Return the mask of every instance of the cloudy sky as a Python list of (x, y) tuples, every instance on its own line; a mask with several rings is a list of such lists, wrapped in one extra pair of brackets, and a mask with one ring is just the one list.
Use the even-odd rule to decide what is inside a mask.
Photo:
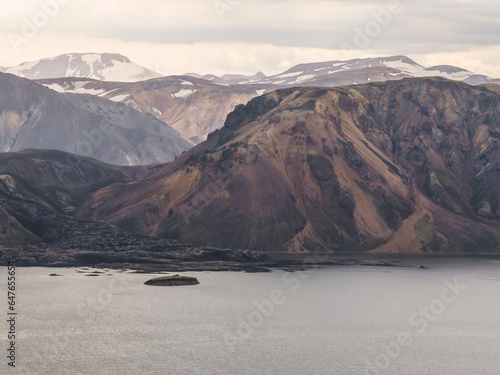
[(12, 66), (24, 62), (71, 52), (114, 52), (123, 54), (138, 63), (164, 74), (180, 74), (188, 72), (209, 73), (254, 73), (260, 70), (269, 75), (280, 72), (298, 63), (328, 60), (395, 55), (406, 55), (424, 65), (451, 64), (500, 78), (500, 2), (496, 0), (248, 0), (0, 0), (0, 66)]

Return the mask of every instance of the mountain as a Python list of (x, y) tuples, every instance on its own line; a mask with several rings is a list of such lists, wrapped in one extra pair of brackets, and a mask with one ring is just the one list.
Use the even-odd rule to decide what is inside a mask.
[(231, 84), (241, 84), (250, 81), (267, 78), (266, 77), (266, 76), (263, 72), (259, 71), (259, 72), (252, 76), (241, 75), (237, 74), (226, 74), (220, 77), (223, 79), (223, 80)]
[(217, 83), (226, 85), (229, 83), (222, 78), (212, 74), (201, 75), (196, 73), (186, 73), (185, 76), (195, 78), (201, 79), (215, 83)]
[(397, 80), (405, 78), (438, 77), (465, 82), (472, 85), (478, 85), (486, 83), (496, 83), (500, 81), (483, 75), (478, 75), (463, 68), (447, 65), (441, 65), (429, 67), (425, 67), (405, 56), (391, 56), (384, 57), (344, 60), (299, 64), (282, 73), (268, 77), (260, 72), (254, 76), (232, 75), (225, 75), (221, 77), (213, 76), (197, 76), (205, 79), (216, 80), (221, 83), (227, 83), (232, 85), (241, 84), (263, 85), (267, 87), (268, 91), (277, 88), (310, 86), (336, 87), (374, 82), (383, 82), (389, 80)]
[(24, 63), (14, 67), (4, 68), (2, 72), (14, 74), (18, 76), (30, 79), (42, 79), (68, 77), (73, 77), (88, 78), (106, 81), (133, 82), (161, 77), (161, 75), (153, 71), (143, 67), (131, 61), (126, 57), (120, 54), (102, 53), (73, 53)]
[(198, 78), (232, 85), (247, 84), (265, 86), (268, 91), (280, 88), (310, 86), (335, 87), (362, 84), (373, 82), (383, 82), (389, 80), (398, 80), (406, 78), (439, 77), (452, 80), (463, 81), (472, 85), (480, 85), (486, 83), (500, 83), (500, 80), (483, 75), (479, 75), (459, 67), (448, 65), (440, 65), (429, 67), (424, 67), (406, 56), (394, 56), (320, 62), (299, 64), (283, 72), (269, 77), (260, 72), (253, 76), (249, 76), (233, 74), (227, 74), (220, 77), (213, 75), (202, 76), (195, 73), (186, 74)]
[(0, 73), (0, 151), (17, 151), (31, 148), (61, 150), (84, 156), (89, 156), (108, 163), (123, 165), (151, 164), (170, 161), (194, 145), (172, 128), (152, 116), (137, 111), (125, 105), (91, 95), (61, 94), (28, 80), (10, 74)]
[(266, 75), (260, 71), (259, 72), (251, 76), (239, 74), (225, 74), (220, 77), (212, 74), (201, 75), (196, 73), (186, 73), (185, 76), (206, 80), (219, 83), (224, 83), (232, 85), (247, 83), (250, 81), (253, 81), (266, 78)]
[[(105, 186), (122, 184), (133, 181), (139, 181), (148, 174), (154, 173), (157, 167), (119, 167), (105, 164), (92, 159), (80, 158), (78, 165), (67, 161), (75, 157), (59, 151), (28, 150), (14, 153), (0, 153), (0, 265), (6, 265), (9, 260), (16, 259), (16, 264), (24, 266), (71, 266), (97, 264), (139, 268), (176, 269), (182, 259), (185, 268), (190, 266), (184, 262), (195, 261), (203, 263), (194, 268), (226, 269), (231, 268), (241, 269), (242, 264), (249, 263), (251, 268), (254, 261), (263, 260), (261, 255), (250, 252), (238, 252), (209, 248), (198, 248), (175, 241), (154, 238), (141, 234), (125, 232), (106, 223), (92, 220), (79, 220), (73, 217), (79, 207), (91, 193)], [(218, 261), (215, 265), (208, 266), (202, 264), (208, 260)]]
[(500, 252), (500, 164), (500, 95), (485, 88), (437, 78), (399, 80), (340, 88), (293, 88), (276, 91), (253, 99), (246, 105), (238, 106), (227, 118), (223, 128), (211, 134), (207, 140), (140, 182), (108, 187), (92, 194), (83, 211), (125, 229), (212, 246), (269, 251), (310, 251), (328, 246), (338, 251), (429, 252)]
[[(147, 167), (122, 168), (105, 164), (92, 159), (78, 158), (78, 163), (71, 163), (77, 155), (69, 156), (61, 151), (43, 150), (27, 150), (13, 153), (0, 153), (0, 216), (2, 217), (0, 229), (0, 246), (18, 246), (35, 244), (64, 236), (65, 222), (77, 223), (68, 216), (77, 210), (78, 205), (85, 201), (91, 193), (109, 184), (130, 182), (137, 180), (147, 172)], [(59, 225), (48, 228), (48, 216), (59, 222)]]
[(483, 85), (485, 84), (500, 85), (500, 79), (496, 79), (483, 75), (473, 75), (464, 80), (464, 82), (473, 85)]
[[(301, 86), (320, 86), (333, 87), (401, 79), (414, 77), (440, 77), (448, 79), (462, 81), (474, 76), (474, 73), (458, 67), (443, 65), (426, 68), (405, 56), (383, 57), (359, 59), (343, 61), (331, 61), (298, 65), (280, 74), (262, 79), (247, 81), (253, 84), (272, 84), (280, 87)], [(471, 79), (470, 84), (474, 83)]]
[(224, 123), (226, 117), (237, 105), (248, 102), (252, 98), (265, 92), (262, 86), (246, 85), (229, 86), (229, 84), (186, 76), (171, 76), (142, 82), (130, 83), (107, 82), (78, 78), (64, 78), (48, 80), (36, 80), (40, 84), (59, 92), (93, 94), (114, 101), (121, 102), (141, 112), (151, 114), (171, 126), (185, 137), (196, 143), (204, 141), (209, 133), (221, 127)]
[(223, 126), (226, 116), (239, 104), (245, 104), (254, 97), (282, 88), (311, 86), (336, 87), (416, 77), (436, 76), (449, 79), (463, 81), (472, 85), (500, 83), (500, 81), (483, 75), (477, 75), (464, 69), (445, 65), (427, 68), (404, 56), (322, 62), (298, 65), (280, 74), (269, 77), (260, 72), (253, 76), (229, 74), (220, 77), (213, 75), (201, 75), (194, 73), (189, 73), (183, 76), (173, 76), (142, 82), (125, 84), (112, 82), (99, 82), (74, 78), (68, 79), (38, 80), (38, 82), (60, 92), (86, 93), (102, 96), (115, 101), (120, 101), (140, 111), (151, 114), (175, 128), (184, 136), (196, 143), (204, 141), (209, 133)]

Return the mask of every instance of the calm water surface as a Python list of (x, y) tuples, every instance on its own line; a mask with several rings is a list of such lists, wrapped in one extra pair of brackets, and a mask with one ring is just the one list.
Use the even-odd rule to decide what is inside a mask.
[[(201, 285), (182, 287), (149, 287), (141, 284), (153, 276), (112, 271), (97, 277), (88, 277), (74, 269), (18, 268), (17, 369), (7, 368), (7, 359), (2, 355), (1, 374), (243, 374), (302, 375), (306, 374), (483, 375), (500, 375), (500, 260), (467, 258), (443, 260), (420, 260), (430, 269), (381, 267), (339, 266), (292, 273), (280, 271), (264, 274), (228, 273), (188, 273), (200, 281)], [(7, 349), (6, 268), (0, 268), (2, 295), (1, 348)], [(64, 277), (48, 277), (53, 271)]]

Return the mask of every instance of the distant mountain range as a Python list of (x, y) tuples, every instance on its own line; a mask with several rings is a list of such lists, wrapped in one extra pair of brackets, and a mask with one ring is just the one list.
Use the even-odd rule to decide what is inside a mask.
[[(220, 76), (210, 74), (202, 75), (195, 73), (186, 73), (185, 76), (193, 77), (214, 83), (233, 85), (266, 85), (269, 90), (286, 87), (297, 86), (321, 86), (334, 87), (408, 78), (427, 77), (440, 77), (453, 80), (463, 81), (472, 85), (488, 83), (500, 83), (500, 79), (496, 79), (483, 75), (477, 74), (456, 66), (444, 65), (425, 67), (405, 56), (383, 57), (332, 61), (301, 64), (293, 67), (282, 73), (267, 77), (264, 73), (260, 72), (252, 76), (236, 74), (227, 74)], [(0, 68), (0, 72), (8, 72), (28, 79), (81, 78), (86, 78), (104, 81), (127, 82), (135, 82), (162, 77), (162, 75), (146, 68), (140, 66), (123, 55), (106, 53), (72, 53), (25, 63), (10, 68)]]
[[(13, 151), (28, 148), (52, 148), (96, 158), (102, 161), (119, 164), (140, 164), (170, 161), (192, 145), (206, 140), (209, 134), (223, 126), (226, 116), (240, 104), (245, 104), (255, 97), (282, 88), (312, 86), (331, 87), (348, 86), (426, 76), (437, 76), (476, 85), (486, 84), (493, 90), (500, 80), (478, 75), (461, 68), (449, 66), (424, 67), (405, 56), (399, 56), (314, 63), (298, 65), (282, 73), (269, 77), (260, 72), (252, 76), (239, 75), (203, 76), (192, 73), (187, 75), (163, 77), (133, 63), (126, 57), (114, 54), (68, 54), (49, 59), (44, 59), (13, 68), (3, 69), (27, 77), (59, 93), (54, 103), (61, 101), (72, 105), (54, 107), (50, 100), (44, 100), (35, 117), (27, 118), (33, 114), (32, 103), (34, 98), (29, 95), (31, 90), (40, 91), (34, 85), (20, 84), (26, 90), (15, 105), (23, 110), (14, 112), (5, 107), (0, 124), (4, 132), (0, 140), (0, 150)], [(84, 135), (100, 122), (102, 126), (111, 122), (120, 136), (109, 138), (110, 144), (89, 148)], [(151, 117), (142, 117), (134, 111), (123, 111), (124, 118), (116, 115), (120, 103), (126, 104), (130, 108), (155, 117), (161, 121), (154, 123)], [(64, 146), (50, 138), (59, 133), (60, 128), (65, 137)], [(125, 127), (137, 129), (137, 125), (144, 133), (125, 136)], [(67, 94), (89, 94), (98, 99), (83, 99), (78, 96), (63, 96)], [(5, 84), (0, 91), (5, 98), (11, 94)], [(68, 126), (68, 122), (73, 116), (83, 119)], [(52, 117), (56, 118), (42, 125), (40, 121)], [(52, 131), (34, 132), (50, 127)], [(171, 131), (169, 126), (178, 131), (182, 136)], [(92, 116), (75, 114), (90, 112)], [(138, 82), (129, 82), (137, 79), (145, 79)], [(70, 110), (75, 105), (79, 111)], [(47, 97), (47, 90), (40, 97)], [(63, 78), (41, 78), (59, 76)]]
[(30, 62), (26, 62), (17, 66), (6, 68), (0, 68), (0, 72), (10, 73), (29, 79), (42, 79), (68, 77), (88, 78), (106, 81), (133, 82), (162, 77), (162, 75), (141, 66), (131, 61), (126, 57), (120, 54), (100, 53), (71, 53), (50, 58), (46, 58)]
[(215, 80), (200, 79), (189, 76), (172, 76), (134, 83), (108, 82), (79, 78), (65, 78), (35, 81), (61, 93), (71, 93), (90, 94), (125, 104), (139, 111), (151, 114), (174, 128), (187, 138), (196, 143), (204, 141), (209, 133), (221, 127), (226, 117), (237, 105), (246, 103), (254, 97), (267, 91), (258, 85), (236, 85), (222, 84)]
[(203, 79), (233, 85), (265, 85), (268, 89), (303, 86), (312, 86), (335, 87), (402, 79), (403, 78), (438, 77), (465, 82), (472, 85), (478, 85), (488, 83), (500, 84), (500, 79), (496, 79), (483, 75), (479, 75), (462, 68), (448, 65), (442, 65), (430, 67), (425, 67), (405, 56), (391, 56), (387, 57), (356, 59), (343, 61), (339, 60), (323, 62), (301, 64), (293, 67), (282, 73), (267, 77), (261, 71), (254, 76), (236, 75), (229, 75), (217, 76), (208, 74), (203, 76), (193, 73), (185, 74)]
[[(311, 86), (336, 87), (409, 78), (432, 76), (461, 81), (472, 85), (491, 84), (500, 84), (500, 80), (477, 74), (458, 67), (450, 66), (436, 66), (427, 68), (404, 56), (386, 57), (312, 63), (298, 65), (282, 73), (268, 77), (261, 72), (251, 76), (229, 74), (220, 76), (189, 73), (183, 76), (173, 76), (132, 83), (104, 82), (102, 78), (88, 79), (67, 77), (64, 69), (60, 70), (64, 79), (42, 79), (31, 72), (30, 76), (50, 88), (60, 92), (87, 93), (122, 102), (140, 111), (151, 114), (168, 124), (195, 143), (203, 142), (211, 132), (222, 127), (226, 116), (239, 104), (244, 104), (254, 97), (282, 88)], [(115, 78), (123, 74), (124, 64), (109, 68)]]
[(334, 61), (304, 64), (298, 65), (284, 72), (274, 76), (243, 81), (240, 84), (262, 84), (283, 87), (306, 86), (316, 86), (333, 87), (353, 85), (375, 82), (381, 82), (406, 78), (431, 77), (438, 77), (465, 82), (472, 85), (487, 83), (500, 83), (500, 81), (483, 75), (478, 75), (462, 68), (446, 65), (435, 66), (426, 68), (405, 56), (392, 56), (375, 58), (355, 59), (344, 61)]
[(266, 79), (267, 77), (265, 74), (259, 71), (258, 73), (252, 76), (243, 75), (239, 74), (226, 74), (219, 77), (212, 74), (202, 75), (195, 73), (187, 73), (184, 75), (192, 77), (211, 81), (233, 85), (248, 83), (260, 80)]
[(15, 151), (32, 148), (59, 150), (90, 157), (109, 163), (120, 165), (140, 165), (172, 161), (177, 156), (194, 145), (173, 129), (153, 116), (139, 112), (126, 105), (92, 95), (62, 94), (49, 89), (32, 81), (9, 74), (0, 73), (0, 152)]

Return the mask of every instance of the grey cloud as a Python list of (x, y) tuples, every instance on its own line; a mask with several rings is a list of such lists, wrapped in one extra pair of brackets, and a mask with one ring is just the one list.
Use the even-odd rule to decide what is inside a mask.
[[(216, 18), (214, 9), (206, 8), (214, 13), (205, 15), (202, 19), (187, 19), (175, 25), (164, 23), (157, 19), (148, 21), (142, 15), (130, 22), (105, 19), (100, 22), (93, 20), (72, 21), (58, 24), (53, 30), (60, 32), (73, 31), (87, 36), (112, 38), (135, 41), (147, 41), (167, 43), (222, 42), (270, 43), (285, 46), (333, 48), (338, 43), (348, 41), (353, 38), (355, 28), (363, 28), (373, 19), (372, 12), (359, 11), (354, 18), (347, 18), (343, 15), (332, 16), (331, 22), (318, 12), (318, 21), (305, 20), (301, 23), (288, 23), (276, 14), (275, 19), (280, 21), (273, 22), (273, 16), (269, 14), (272, 5), (280, 4), (286, 11), (288, 3), (294, 3), (292, 9), (300, 13), (301, 8), (297, 3), (284, 0), (266, 2), (258, 1), (251, 3), (251, 12), (246, 8), (247, 0), (238, 8), (226, 15), (226, 22), (221, 22)], [(497, 16), (500, 12), (500, 2), (463, 2), (441, 0), (416, 2), (400, 0), (404, 7), (402, 14), (394, 15), (390, 24), (383, 28), (382, 32), (373, 39), (373, 44), (381, 46), (388, 44), (405, 46), (416, 43), (425, 43), (476, 44), (480, 45), (495, 44), (500, 33), (500, 26)], [(373, 9), (383, 10), (387, 8), (388, 1), (344, 1), (336, 2), (340, 8), (347, 6), (371, 5)], [(186, 7), (196, 6), (197, 1), (187, 1)], [(312, 11), (305, 1), (302, 8)], [(259, 18), (259, 14), (268, 15)], [(300, 18), (300, 14), (294, 15)]]

